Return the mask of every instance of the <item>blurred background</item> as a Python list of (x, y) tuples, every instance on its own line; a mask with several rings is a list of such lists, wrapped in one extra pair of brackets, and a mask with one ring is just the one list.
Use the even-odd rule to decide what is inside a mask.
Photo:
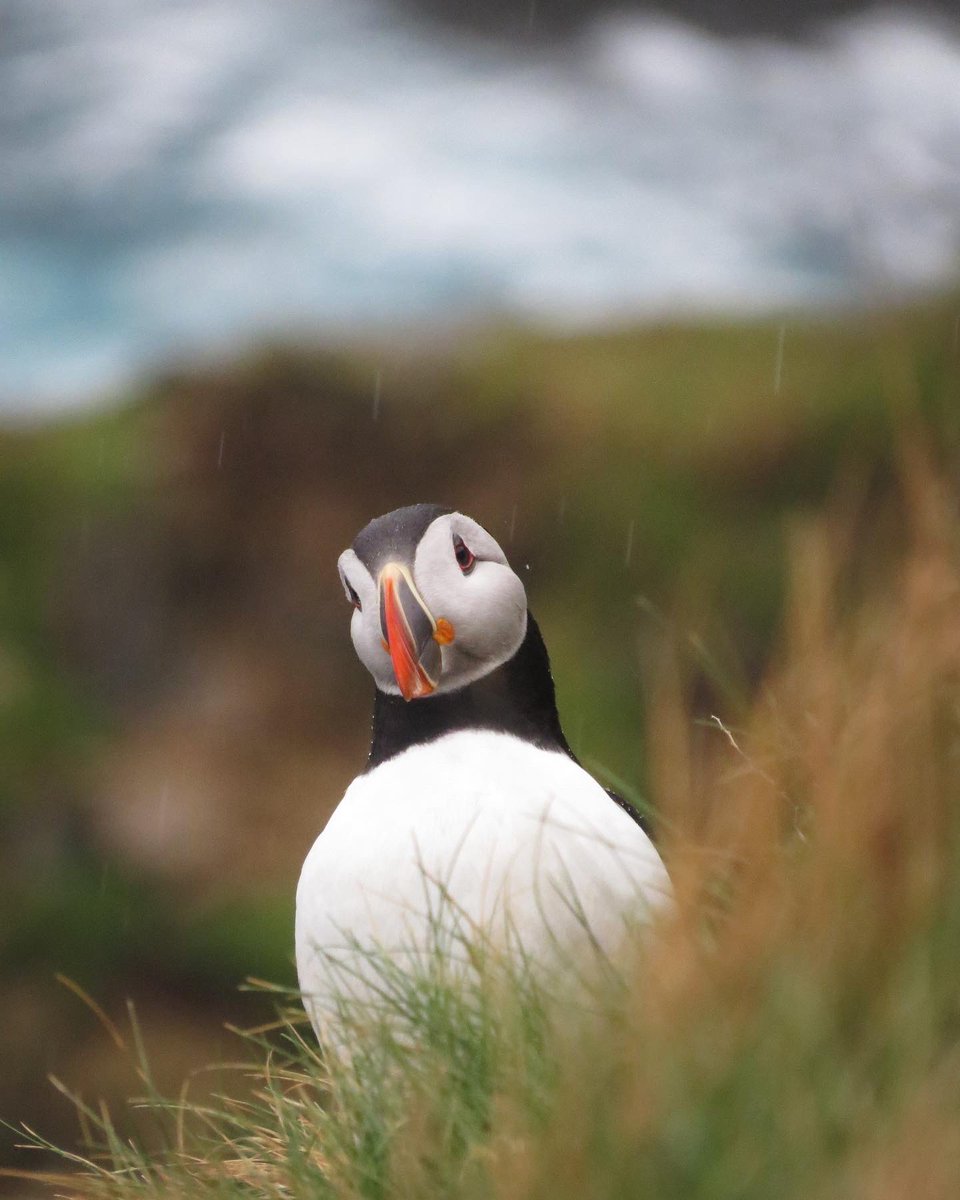
[[(777, 646), (788, 532), (798, 516), (855, 497), (869, 517), (858, 552), (881, 557), (901, 536), (896, 463), (899, 430), (922, 422), (945, 461), (954, 463), (960, 423), (960, 32), (953, 4), (699, 0), (188, 0), (8, 0), (0, 17), (0, 1070), (0, 1118), (69, 1140), (76, 1117), (45, 1077), (52, 1072), (89, 1099), (127, 1096), (137, 1086), (78, 987), (119, 1022), (132, 998), (161, 1084), (175, 1089), (190, 1068), (233, 1052), (223, 1023), (260, 1021), (270, 1004), (238, 989), (247, 975), (292, 984), (292, 898), (301, 858), (366, 755), (372, 687), (351, 650), (335, 557), (372, 515), (422, 499), (463, 508), (498, 536), (522, 576), (552, 654), (563, 720), (574, 749), (605, 782), (648, 796), (644, 706), (666, 640), (682, 645), (701, 711), (736, 715)], [(2, 1159), (24, 1165), (6, 1133)]]

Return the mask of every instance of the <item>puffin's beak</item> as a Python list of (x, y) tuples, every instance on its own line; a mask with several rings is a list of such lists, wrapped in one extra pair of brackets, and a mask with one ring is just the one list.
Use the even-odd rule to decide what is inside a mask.
[(427, 696), (435, 690), (439, 682), (441, 667), (440, 646), (435, 638), (437, 623), (419, 594), (407, 568), (401, 564), (392, 562), (385, 565), (380, 573), (378, 586), (381, 629), (386, 647), (390, 655), (397, 683), (405, 700)]

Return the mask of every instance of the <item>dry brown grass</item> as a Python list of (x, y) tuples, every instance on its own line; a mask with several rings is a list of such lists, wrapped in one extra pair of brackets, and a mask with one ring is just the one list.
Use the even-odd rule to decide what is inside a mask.
[(898, 469), (903, 549), (881, 564), (864, 560), (856, 538), (871, 516), (844, 503), (792, 530), (790, 599), (777, 660), (748, 706), (732, 720), (694, 711), (679, 653), (667, 647), (649, 718), (655, 799), (668, 831), (666, 852), (678, 895), (676, 914), (642, 955), (627, 1004), (585, 1038), (580, 1028), (565, 1049), (562, 1096), (546, 1136), (513, 1156), (496, 1194), (536, 1197), (586, 1195), (945, 1197), (960, 1194), (960, 919), (960, 551), (957, 494), (918, 435), (904, 441)]

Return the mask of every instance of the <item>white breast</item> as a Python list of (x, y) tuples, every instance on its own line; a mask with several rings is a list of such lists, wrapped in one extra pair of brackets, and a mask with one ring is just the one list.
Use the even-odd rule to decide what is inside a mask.
[(478, 731), (453, 733), (426, 745), (413, 747), (354, 780), (306, 858), (297, 891), (296, 954), (301, 991), (318, 1032), (334, 992), (363, 993), (357, 950), (379, 948), (394, 956), (419, 953), (437, 943), (438, 923), (443, 925), (453, 952), (461, 938), (517, 939), (533, 955), (587, 936), (609, 954), (623, 935), (625, 923), (645, 918), (671, 895), (665, 867), (647, 836), (583, 769), (564, 754), (539, 749), (508, 734)]

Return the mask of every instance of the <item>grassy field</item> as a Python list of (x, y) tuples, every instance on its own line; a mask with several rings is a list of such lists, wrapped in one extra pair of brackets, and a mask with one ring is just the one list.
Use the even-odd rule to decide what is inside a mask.
[(791, 539), (786, 616), (777, 654), (737, 727), (700, 725), (677, 662), (664, 661), (650, 713), (652, 768), (678, 904), (649, 942), (628, 947), (614, 972), (584, 969), (576, 987), (547, 987), (517, 965), (480, 952), (478, 975), (458, 984), (435, 962), (408, 973), (380, 964), (385, 997), (378, 1017), (350, 1009), (344, 1015), (349, 1057), (318, 1055), (308, 1031), (290, 1020), (238, 1044), (246, 1065), (219, 1068), (246, 1078), (243, 1098), (163, 1099), (153, 1089), (144, 1057), (141, 1106), (156, 1126), (147, 1142), (128, 1144), (97, 1107), (82, 1108), (86, 1145), (68, 1190), (77, 1196), (448, 1197), (660, 1197), (681, 1200), (954, 1197), (960, 1188), (960, 594), (956, 490), (937, 471), (920, 439), (900, 445), (898, 468), (909, 539), (879, 572), (857, 565), (849, 543), (866, 514), (851, 510), (798, 523)]
[[(84, 1193), (436, 1196), (955, 1196), (960, 1182), (957, 805), (960, 788), (957, 496), (960, 390), (955, 301), (918, 311), (818, 322), (670, 328), (554, 342), (501, 331), (432, 352), (384, 345), (347, 356), (276, 348), (232, 365), (162, 380), (121, 410), (60, 428), (0, 436), (0, 849), (6, 926), (0, 938), (0, 1117), (67, 1144), (69, 1106), (51, 1107), (46, 1070), (84, 1098), (92, 1171), (69, 1186)], [(592, 986), (589, 1005), (491, 960), (476, 988), (452, 989), (441, 979), (396, 981), (402, 994), (431, 998), (414, 1011), (416, 1055), (387, 1031), (359, 1027), (351, 1065), (324, 1063), (289, 1025), (268, 1035), (274, 1050), (209, 1029), (269, 1017), (274, 997), (235, 991), (247, 973), (289, 986), (292, 891), (299, 859), (363, 756), (369, 694), (350, 653), (333, 561), (369, 515), (418, 498), (453, 502), (491, 527), (520, 568), (551, 651), (564, 723), (574, 747), (598, 774), (654, 805), (679, 897), (677, 916)], [(161, 858), (127, 821), (140, 787), (175, 804), (228, 816), (235, 837), (221, 859), (204, 831), (180, 838), (210, 857)], [(104, 1009), (127, 1054), (53, 974), (65, 973)], [(152, 1094), (125, 1013), (125, 996), (135, 997)], [(247, 1065), (199, 1070), (180, 1104), (179, 1082), (190, 1066), (223, 1058)], [(214, 707), (226, 663), (232, 708)], [(99, 1097), (108, 1096), (117, 1136), (103, 1128)], [(148, 1097), (132, 1111), (121, 1100), (135, 1090)]]

